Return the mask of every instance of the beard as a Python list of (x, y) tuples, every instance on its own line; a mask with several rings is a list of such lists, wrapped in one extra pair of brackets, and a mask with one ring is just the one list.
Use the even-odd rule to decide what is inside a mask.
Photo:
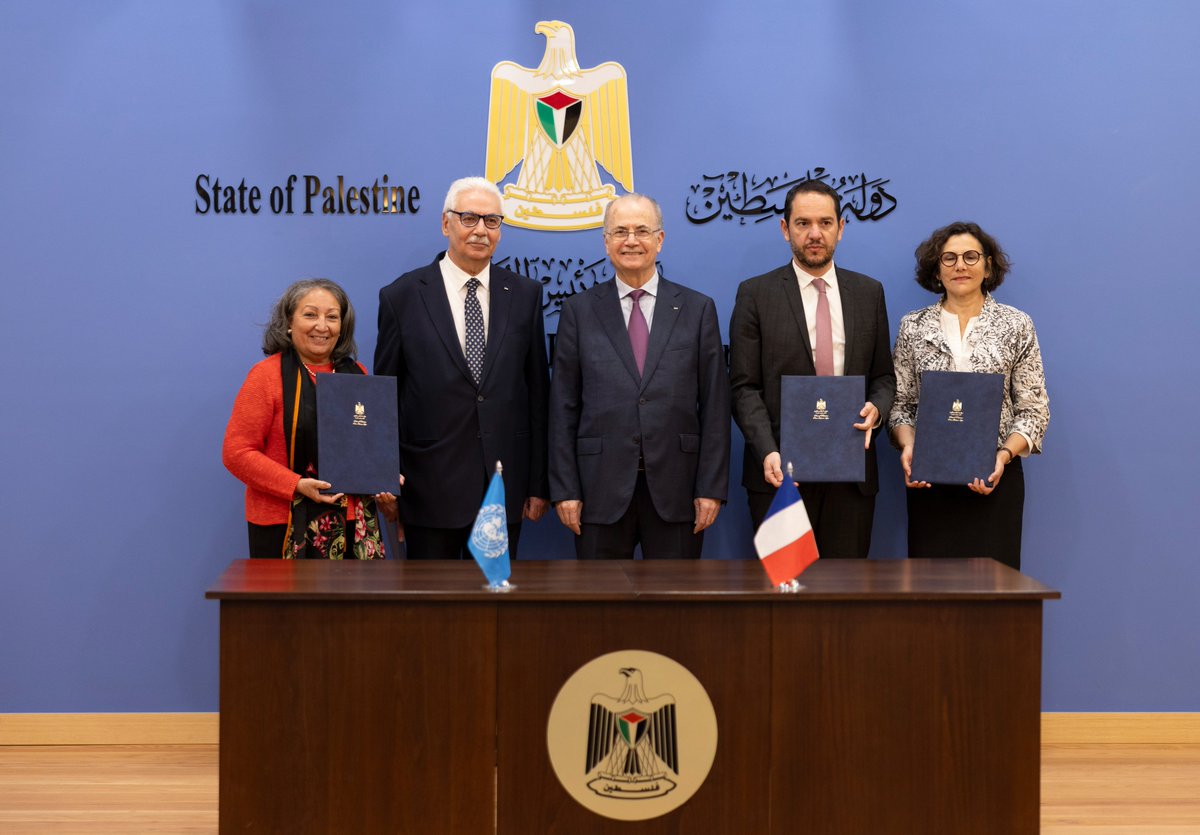
[(803, 245), (799, 246), (792, 244), (791, 248), (796, 262), (805, 267), (812, 270), (824, 270), (831, 263), (833, 256), (833, 250), (827, 247), (823, 248), (822, 252), (816, 256), (809, 255), (805, 250)]

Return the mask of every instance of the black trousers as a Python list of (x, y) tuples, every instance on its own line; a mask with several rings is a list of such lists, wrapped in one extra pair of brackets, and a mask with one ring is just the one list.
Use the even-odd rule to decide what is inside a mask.
[[(467, 547), (473, 525), (460, 528), (441, 528), (420, 526), (405, 523), (404, 527), (406, 557), (411, 560), (432, 560), (436, 559), (465, 560), (474, 559)], [(520, 523), (508, 524), (509, 552), (511, 558), (516, 560), (521, 527)]]
[(976, 494), (965, 486), (935, 485), (929, 488), (907, 490), (908, 532), (909, 558), (956, 558), (989, 557), (1019, 571), (1021, 560), (1021, 537), (1025, 488), (1022, 461), (1018, 458), (1008, 464), (996, 489), (989, 495)]
[(643, 471), (639, 471), (630, 505), (619, 520), (611, 524), (581, 523), (581, 534), (575, 538), (576, 558), (589, 560), (606, 559), (632, 559), (636, 546), (640, 543), (644, 559), (700, 559), (704, 533), (693, 533), (694, 520), (681, 523), (664, 521), (655, 510)]
[[(875, 495), (864, 496), (856, 483), (801, 483), (799, 490), (812, 526), (820, 558), (867, 558), (870, 548), (875, 501)], [(748, 500), (754, 531), (758, 529), (766, 515), (774, 496), (774, 491), (765, 493), (748, 491)]]
[(248, 522), (249, 558), (282, 558), (282, 551), (287, 529), (287, 524), (269, 525), (259, 525)]

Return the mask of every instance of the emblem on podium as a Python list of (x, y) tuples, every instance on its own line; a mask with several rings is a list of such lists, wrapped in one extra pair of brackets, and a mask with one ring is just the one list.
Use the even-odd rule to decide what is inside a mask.
[(620, 820), (644, 820), (665, 814), (684, 804), (704, 782), (715, 758), (717, 739), (716, 716), (704, 687), (686, 668), (666, 656), (636, 649), (604, 655), (584, 665), (564, 683), (552, 708), (547, 729), (547, 743), (553, 767), (564, 788), (580, 804), (599, 815)]

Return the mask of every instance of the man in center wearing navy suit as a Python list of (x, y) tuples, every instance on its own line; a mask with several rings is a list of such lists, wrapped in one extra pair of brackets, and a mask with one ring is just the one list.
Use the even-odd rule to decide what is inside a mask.
[(655, 262), (664, 240), (662, 209), (648, 196), (630, 194), (608, 204), (604, 221), (604, 245), (617, 276), (567, 300), (562, 308), (556, 343), (550, 398), (550, 496), (562, 523), (575, 534), (576, 553), (580, 559), (629, 559), (639, 543), (645, 559), (700, 558), (704, 530), (714, 522), (727, 495), (730, 440), (730, 390), (714, 300), (659, 276)]
[(449, 248), (431, 264), (406, 273), (380, 291), (377, 346), (374, 357), (374, 373), (397, 377), (401, 469), (406, 479), (398, 500), (408, 559), (470, 559), (465, 546), (497, 460), (503, 463), (510, 551), (515, 558), (522, 518), (537, 521), (547, 508), (547, 404), (549, 383), (543, 321), (541, 284), (490, 263), (501, 234), (502, 202), (497, 186), (482, 177), (455, 180), (447, 195), (440, 223)]

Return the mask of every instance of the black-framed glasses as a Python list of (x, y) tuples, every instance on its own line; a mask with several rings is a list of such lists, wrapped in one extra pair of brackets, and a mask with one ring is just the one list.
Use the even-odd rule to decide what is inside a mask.
[(640, 241), (646, 241), (662, 229), (661, 228), (649, 229), (651, 228), (641, 227), (630, 229), (619, 227), (610, 231), (604, 233), (606, 237), (618, 241), (623, 240), (631, 236)]
[(962, 253), (946, 252), (942, 253), (939, 259), (942, 264), (947, 267), (954, 267), (957, 263), (960, 257), (965, 265), (972, 266), (978, 263), (983, 257), (981, 252), (974, 250), (969, 250)]
[(461, 224), (467, 228), (473, 228), (482, 220), (485, 227), (493, 230), (499, 228), (503, 220), (503, 215), (499, 214), (486, 214), (482, 215), (471, 212), (462, 212), (454, 210), (446, 210), (458, 217)]

